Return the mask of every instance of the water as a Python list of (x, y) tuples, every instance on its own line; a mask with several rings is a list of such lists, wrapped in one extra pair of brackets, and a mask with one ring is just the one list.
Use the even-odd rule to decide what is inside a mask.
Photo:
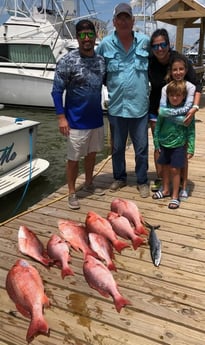
[[(25, 186), (1, 198), (0, 199), (0, 223), (24, 211), (47, 196), (55, 191), (62, 186), (66, 184), (66, 139), (59, 133), (57, 119), (54, 110), (27, 108), (17, 108), (5, 107), (0, 113), (0, 115), (4, 115), (23, 118), (40, 122), (38, 127), (37, 144), (37, 157), (48, 160), (50, 164), (49, 168), (39, 177), (30, 183), (29, 187), (20, 207), (16, 210), (17, 205), (21, 199)], [(103, 152), (98, 154), (96, 161), (99, 162), (109, 155), (109, 149), (107, 135), (105, 137), (105, 148)], [(105, 118), (105, 129), (107, 129), (107, 118)], [(82, 164), (80, 169), (82, 172)]]

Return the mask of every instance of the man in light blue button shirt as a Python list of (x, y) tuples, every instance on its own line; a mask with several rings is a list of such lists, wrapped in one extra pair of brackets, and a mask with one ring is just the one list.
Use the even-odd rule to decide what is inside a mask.
[(149, 197), (149, 190), (147, 173), (148, 167), (148, 121), (149, 91), (148, 70), (149, 38), (144, 33), (133, 32), (134, 18), (132, 12), (132, 8), (126, 3), (120, 3), (115, 7), (113, 17), (113, 23), (115, 27), (115, 31), (110, 35), (104, 38), (96, 51), (105, 58), (107, 74), (108, 101), (108, 116), (110, 124), (113, 150), (112, 155), (113, 173), (114, 181), (110, 187), (110, 191), (115, 191), (126, 185), (127, 179), (125, 153), (128, 133), (133, 143), (135, 154), (135, 167), (137, 187), (140, 193), (141, 197)]

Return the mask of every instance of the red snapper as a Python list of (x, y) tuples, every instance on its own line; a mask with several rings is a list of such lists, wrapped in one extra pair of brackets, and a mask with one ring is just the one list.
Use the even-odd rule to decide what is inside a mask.
[(48, 266), (53, 263), (53, 262), (54, 261), (49, 258), (48, 259), (47, 253), (42, 242), (38, 239), (37, 235), (28, 228), (25, 226), (20, 226), (18, 233), (18, 246), (21, 253), (23, 254), (31, 257), (37, 261), (41, 262), (43, 265)]
[(89, 233), (88, 235), (90, 243), (91, 248), (96, 252), (99, 258), (105, 261), (107, 266), (109, 270), (117, 270), (115, 265), (112, 259), (114, 259), (114, 257), (113, 248), (111, 243), (108, 239), (101, 235), (96, 233)]
[(72, 248), (73, 247), (76, 251), (81, 250), (83, 253), (85, 259), (87, 255), (92, 255), (97, 256), (97, 254), (90, 248), (89, 244), (88, 235), (86, 231), (85, 226), (81, 223), (76, 222), (71, 220), (60, 219), (58, 222), (58, 227), (61, 235), (64, 239), (64, 240), (69, 242)]
[(29, 344), (36, 336), (40, 334), (49, 335), (49, 328), (47, 323), (44, 318), (43, 313), (43, 306), (49, 306), (49, 298), (45, 295), (43, 283), (39, 274), (37, 270), (33, 266), (29, 265), (27, 261), (20, 259), (18, 259), (8, 273), (6, 279), (6, 289), (11, 300), (15, 303), (17, 309), (22, 315), (31, 319), (29, 327), (27, 332), (26, 339)]
[(125, 305), (131, 304), (129, 300), (125, 299), (120, 293), (116, 282), (114, 279), (112, 274), (108, 268), (99, 260), (91, 256), (87, 256), (86, 260), (84, 261), (83, 270), (85, 278), (89, 286), (94, 289), (98, 291), (102, 296), (107, 297), (112, 296), (117, 312), (120, 312), (122, 307), (127, 306)]
[(56, 264), (58, 266), (61, 268), (61, 275), (64, 280), (64, 276), (70, 275), (74, 275), (74, 274), (73, 270), (69, 267), (68, 262), (71, 262), (71, 257), (69, 253), (69, 248), (67, 243), (57, 235), (53, 234), (47, 244), (47, 250), (48, 254), (53, 260)]
[(110, 211), (107, 216), (107, 218), (111, 224), (113, 229), (117, 234), (123, 238), (127, 239), (131, 239), (133, 247), (136, 250), (141, 244), (145, 243), (145, 240), (141, 237), (135, 233), (134, 229), (131, 225), (129, 221), (126, 217), (122, 216), (121, 216), (115, 212)]
[(123, 249), (130, 246), (126, 243), (121, 241), (117, 238), (117, 236), (108, 220), (102, 217), (96, 213), (92, 211), (88, 211), (87, 215), (85, 223), (86, 223), (86, 228), (88, 232), (92, 232), (97, 233), (104, 236), (109, 240), (111, 241), (115, 249), (119, 252)]
[(115, 198), (111, 203), (111, 211), (115, 212), (125, 217), (133, 224), (135, 228), (135, 232), (139, 235), (140, 234), (148, 235), (148, 230), (144, 227), (143, 222), (143, 218), (137, 206), (134, 202), (120, 198)]

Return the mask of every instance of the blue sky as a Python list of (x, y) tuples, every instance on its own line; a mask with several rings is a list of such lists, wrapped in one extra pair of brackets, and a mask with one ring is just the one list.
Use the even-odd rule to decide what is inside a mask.
[[(87, 12), (84, 4), (82, 3), (86, 3), (89, 8), (92, 8), (92, 4), (93, 4), (96, 11), (97, 13), (98, 11), (98, 17), (103, 20), (108, 21), (106, 20), (112, 19), (112, 15), (114, 7), (118, 4), (118, 3), (123, 2), (130, 4), (130, 1), (122, 0), (123, 1), (115, 0), (84, 0), (86, 1), (80, 0), (81, 11), (82, 13), (80, 14), (84, 14)], [(156, 0), (156, 5), (157, 9), (159, 8), (168, 2), (167, 0)], [(196, 2), (201, 3), (199, 4), (205, 5), (205, 0), (197, 0)], [(147, 2), (149, 1), (151, 4), (151, 0), (144, 0)], [(140, 4), (140, 0), (136, 1)], [(142, 2), (144, 1), (142, 0), (141, 0)]]
[[(130, 1), (122, 0), (123, 1), (117, 0), (87, 0), (85, 1), (89, 8), (92, 8), (92, 3), (97, 13), (97, 17), (105, 21), (110, 21), (108, 27), (109, 30), (112, 29), (112, 18), (113, 10), (116, 5), (121, 2), (125, 2), (129, 4), (130, 4)], [(199, 37), (199, 31), (197, 30), (190, 29), (186, 29), (184, 35), (184, 43), (187, 44), (191, 44), (196, 41)], [(175, 42), (176, 27), (168, 24), (167, 29), (168, 29), (170, 34), (170, 38), (174, 40)], [(164, 5), (169, 1), (165, 0), (156, 0), (156, 10), (163, 6)], [(81, 6), (81, 15), (85, 14), (88, 12), (83, 4), (84, 0), (80, 0)], [(195, 1), (205, 6), (205, 0), (199, 0)], [(166, 25), (161, 22), (158, 22), (158, 27), (166, 27)], [(150, 2), (153, 1), (154, 4), (154, 0), (145, 0)], [(140, 4), (140, 0), (136, 2)], [(141, 1), (143, 4), (143, 0), (141, 0)], [(134, 12), (136, 13), (136, 8)], [(144, 23), (141, 23), (141, 27), (142, 25)]]
[[(88, 15), (88, 9), (93, 10), (93, 6), (97, 13), (97, 17), (105, 22), (109, 21), (108, 28), (109, 31), (113, 29), (112, 24), (113, 10), (116, 5), (121, 2), (125, 2), (130, 4), (130, 1), (122, 0), (80, 0), (80, 15)], [(184, 44), (191, 44), (196, 41), (199, 37), (198, 31), (191, 29), (185, 29)], [(175, 38), (175, 27), (169, 25), (167, 28), (170, 34), (170, 38), (174, 40)], [(156, 9), (158, 9), (168, 2), (167, 0), (156, 0)], [(137, 2), (142, 4), (140, 8), (142, 8), (144, 2), (142, 1), (150, 2), (154, 3), (154, 0), (137, 0)], [(197, 2), (205, 6), (205, 0), (198, 0)], [(158, 22), (158, 27), (166, 26), (162, 22)], [(5, 0), (0, 0), (0, 7), (1, 7)], [(138, 8), (136, 8), (134, 12), (136, 13)], [(33, 0), (31, 0), (25, 0), (29, 2)], [(0, 18), (0, 22), (2, 22), (2, 18)], [(55, 0), (59, 2), (61, 0)], [(141, 26), (143, 24), (141, 21)], [(51, 2), (51, 0), (48, 1)], [(140, 28), (140, 22), (139, 25)]]
[[(112, 20), (113, 10), (116, 5), (121, 2), (117, 0), (96, 0), (90, 1), (92, 0), (86, 0), (88, 1), (84, 1), (87, 3), (88, 7), (92, 8), (92, 2), (94, 5), (94, 7), (97, 13), (98, 13), (97, 17), (105, 21)], [(81, 14), (86, 13), (86, 10), (82, 0), (79, 2), (82, 4), (81, 7)], [(124, 2), (125, 2), (129, 4), (131, 2), (129, 1), (121, 1)]]

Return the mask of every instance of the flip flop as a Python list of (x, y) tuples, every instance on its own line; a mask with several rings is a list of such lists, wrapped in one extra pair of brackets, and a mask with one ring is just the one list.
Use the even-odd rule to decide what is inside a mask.
[(152, 195), (152, 197), (154, 200), (161, 199), (168, 197), (170, 197), (170, 194), (166, 195), (164, 195), (162, 191), (158, 190), (160, 191), (158, 191)]
[(179, 208), (180, 202), (178, 199), (172, 199), (169, 204), (168, 207), (170, 209), (175, 209)]

